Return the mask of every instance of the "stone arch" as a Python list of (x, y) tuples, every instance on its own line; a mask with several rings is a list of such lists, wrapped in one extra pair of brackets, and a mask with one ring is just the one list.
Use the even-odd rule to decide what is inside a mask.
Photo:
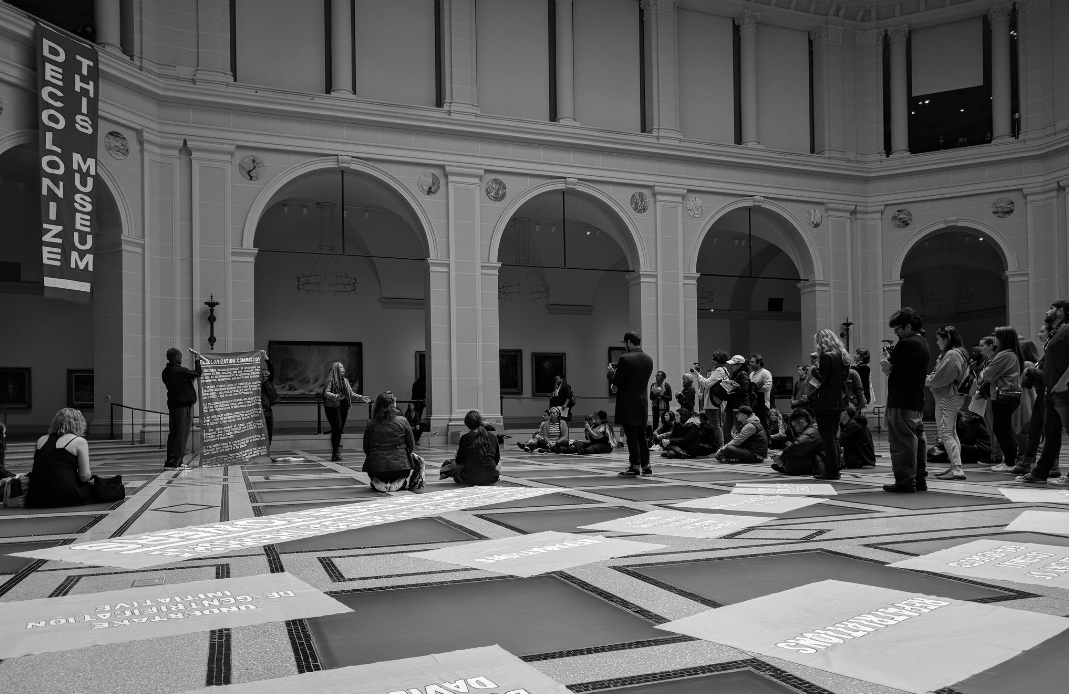
[(505, 207), (495, 226), (490, 241), (487, 262), (497, 262), (501, 241), (509, 222), (524, 203), (544, 193), (563, 190), (573, 191), (584, 195), (605, 206), (619, 224), (622, 231), (627, 231), (624, 235), (624, 252), (633, 270), (638, 271), (650, 270), (648, 256), (640, 233), (634, 222), (621, 204), (602, 190), (586, 182), (578, 181), (573, 185), (566, 179), (556, 179), (539, 184), (524, 191)]
[(824, 279), (822, 264), (818, 250), (802, 224), (789, 210), (777, 203), (761, 196), (753, 196), (728, 203), (716, 211), (705, 224), (697, 237), (687, 260), (684, 272), (696, 273), (698, 255), (705, 238), (716, 222), (727, 213), (733, 210), (746, 207), (759, 207), (773, 212), (787, 222), (787, 239), (798, 261), (800, 274), (808, 281)]
[(327, 169), (346, 169), (362, 173), (385, 185), (407, 206), (418, 222), (417, 236), (422, 239), (428, 259), (439, 259), (438, 244), (430, 217), (411, 191), (394, 175), (380, 168), (363, 161), (343, 156), (315, 158), (291, 167), (268, 183), (257, 196), (246, 218), (243, 231), (241, 248), (254, 249), (256, 229), (262, 216), (274, 197), (290, 183), (310, 173)]
[(900, 280), (903, 266), (910, 252), (922, 241), (943, 229), (951, 227), (962, 227), (970, 229), (992, 240), (996, 249), (1003, 260), (1006, 272), (1013, 272), (1019, 269), (1015, 252), (1006, 238), (992, 227), (982, 222), (976, 220), (963, 218), (949, 218), (931, 224), (918, 230), (903, 244), (894, 260), (889, 277), (893, 280)]

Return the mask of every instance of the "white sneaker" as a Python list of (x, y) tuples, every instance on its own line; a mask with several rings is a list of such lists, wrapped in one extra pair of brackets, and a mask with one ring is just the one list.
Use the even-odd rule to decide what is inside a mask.
[(1069, 487), (1069, 478), (1063, 477), (1057, 478), (1048, 478), (1047, 483), (1049, 485), (1059, 487)]
[(1008, 465), (1004, 463), (1001, 463), (990, 467), (990, 470), (994, 472), (1011, 472), (1016, 468), (1012, 465)]

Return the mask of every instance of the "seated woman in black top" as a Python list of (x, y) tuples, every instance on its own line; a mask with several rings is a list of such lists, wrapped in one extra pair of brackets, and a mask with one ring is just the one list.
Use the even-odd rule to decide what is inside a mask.
[(681, 409), (678, 414), (681, 427), (675, 435), (661, 439), (661, 444), (664, 450), (661, 457), (674, 458), (691, 458), (703, 455), (703, 451), (700, 441), (700, 418), (691, 411)]
[(63, 507), (97, 503), (98, 498), (90, 470), (88, 445), (84, 437), (86, 422), (80, 411), (72, 408), (63, 408), (56, 414), (49, 428), (49, 433), (37, 441), (26, 501), (26, 507)]
[(467, 486), (489, 486), (495, 484), (499, 478), (500, 449), (495, 435), (488, 434), (480, 413), (476, 410), (470, 410), (463, 420), (469, 430), (460, 438), (456, 458), (443, 464), (440, 473), (440, 478), (452, 477), (456, 484)]

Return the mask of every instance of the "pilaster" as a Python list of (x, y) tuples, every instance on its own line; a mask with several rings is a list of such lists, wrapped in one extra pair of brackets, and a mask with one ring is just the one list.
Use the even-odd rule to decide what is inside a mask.
[(991, 8), (987, 14), (991, 29), (992, 128), (993, 142), (1012, 140), (1011, 121), (1011, 106), (1010, 21), (1015, 7), (1012, 3)]
[(843, 26), (824, 24), (810, 32), (813, 48), (814, 149), (816, 153), (832, 157), (845, 158), (844, 128), (845, 118), (843, 79)]
[(888, 28), (887, 35), (890, 43), (891, 75), (891, 119), (892, 147), (891, 156), (901, 156), (909, 154), (908, 125), (908, 95), (907, 68), (907, 44), (910, 28), (906, 25)]
[(234, 82), (234, 77), (230, 70), (230, 19), (229, 0), (196, 0), (197, 8), (197, 47), (198, 65), (193, 79), (198, 83), (208, 83), (225, 84)]
[(471, 117), (479, 113), (477, 90), (476, 0), (442, 0), (443, 31), (445, 35), (443, 42), (443, 49), (446, 53), (443, 62), (445, 89), (445, 100), (444, 107), (449, 114)]
[(762, 13), (746, 11), (734, 19), (740, 31), (740, 52), (742, 131), (742, 145), (761, 148), (758, 129), (757, 106), (757, 29)]
[(644, 106), (647, 116), (648, 131), (659, 139), (678, 141), (681, 135), (679, 123), (678, 48), (677, 15), (678, 0), (642, 0), (641, 6), (645, 13), (643, 47), (645, 58), (646, 102)]
[(657, 311), (650, 319), (655, 321), (656, 343), (656, 360), (659, 368), (669, 374), (684, 372), (686, 342), (685, 325), (695, 317), (685, 312), (685, 300), (683, 276), (684, 258), (683, 197), (687, 190), (681, 187), (655, 186), (654, 193), (656, 236), (657, 284), (656, 289)]

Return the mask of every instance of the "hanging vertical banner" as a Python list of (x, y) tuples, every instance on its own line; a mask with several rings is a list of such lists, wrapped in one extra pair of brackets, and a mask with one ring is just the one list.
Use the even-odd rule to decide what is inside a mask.
[(245, 464), (255, 457), (268, 455), (267, 430), (260, 398), (262, 356), (261, 351), (201, 356), (200, 398), (202, 423), (202, 466)]
[(95, 188), (99, 91), (97, 51), (94, 47), (54, 28), (38, 23), (36, 29), (38, 110), (43, 280), (46, 296), (71, 300), (89, 301), (94, 260), (94, 241), (97, 225)]

